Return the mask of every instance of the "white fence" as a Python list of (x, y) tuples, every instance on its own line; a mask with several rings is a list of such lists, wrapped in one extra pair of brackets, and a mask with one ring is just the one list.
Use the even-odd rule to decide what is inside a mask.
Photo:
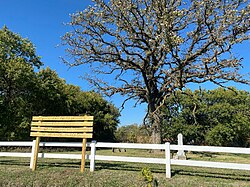
[[(207, 146), (180, 145), (170, 145), (169, 143), (161, 144), (143, 144), (121, 143), (105, 143), (92, 141), (91, 143), (87, 143), (87, 147), (91, 147), (90, 155), (86, 155), (86, 159), (90, 159), (90, 171), (93, 172), (95, 167), (95, 160), (109, 161), (132, 162), (143, 163), (147, 163), (164, 164), (166, 167), (166, 177), (171, 179), (171, 165), (192, 166), (205, 167), (218, 168), (233, 169), (246, 170), (250, 170), (250, 164), (229, 163), (221, 162), (204, 161), (188, 160), (178, 160), (170, 158), (170, 151), (173, 150), (179, 151), (180, 150), (202, 152), (214, 152), (227, 153), (246, 154), (250, 154), (250, 148), (223, 147)], [(165, 150), (165, 158), (154, 158), (136, 157), (114, 156), (110, 156), (96, 155), (96, 148), (107, 148), (146, 149), (154, 149)], [(32, 142), (0, 142), (0, 146), (28, 146), (32, 147), (31, 153), (0, 152), (0, 156), (21, 157), (31, 157), (30, 166), (32, 165), (34, 149), (35, 140)], [(54, 158), (77, 159), (81, 159), (81, 154), (61, 154), (43, 153), (39, 153), (38, 157), (47, 158)], [(69, 143), (47, 142), (41, 142), (39, 146), (60, 147), (82, 147), (81, 143)]]

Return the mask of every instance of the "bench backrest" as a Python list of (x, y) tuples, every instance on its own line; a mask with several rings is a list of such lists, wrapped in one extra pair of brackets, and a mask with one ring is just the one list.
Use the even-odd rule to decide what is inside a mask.
[(84, 172), (85, 165), (86, 143), (86, 139), (88, 138), (92, 138), (93, 126), (93, 116), (34, 116), (32, 119), (30, 136), (32, 136), (36, 137), (36, 142), (33, 155), (32, 157), (33, 159), (32, 170), (34, 171), (36, 168), (39, 149), (40, 138), (43, 137), (48, 137), (71, 138), (82, 138), (82, 151), (81, 168), (81, 172)]
[(92, 138), (93, 126), (93, 116), (34, 116), (32, 119), (30, 136), (41, 137), (48, 137), (79, 138)]

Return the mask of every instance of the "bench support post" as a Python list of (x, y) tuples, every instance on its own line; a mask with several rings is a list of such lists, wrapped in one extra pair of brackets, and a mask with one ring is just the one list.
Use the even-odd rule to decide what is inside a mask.
[(33, 158), (34, 160), (33, 159), (32, 171), (36, 170), (37, 164), (38, 153), (39, 151), (40, 137), (36, 137), (36, 141), (35, 146)]
[(81, 173), (83, 173), (85, 168), (85, 162), (86, 148), (86, 140), (88, 139), (84, 138), (83, 137), (82, 144), (82, 153), (81, 166), (81, 170), (80, 168)]

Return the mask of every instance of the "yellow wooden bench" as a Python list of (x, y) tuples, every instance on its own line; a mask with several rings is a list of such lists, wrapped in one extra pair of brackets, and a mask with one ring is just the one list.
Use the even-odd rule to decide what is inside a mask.
[(92, 138), (93, 132), (93, 116), (34, 116), (32, 119), (30, 136), (36, 137), (36, 141), (34, 153), (34, 157), (32, 168), (33, 172), (36, 169), (37, 165), (37, 161), (39, 149), (40, 138), (43, 137), (47, 137), (70, 138), (82, 138), (82, 153), (81, 168), (81, 172), (84, 172), (85, 167), (85, 163), (86, 145), (87, 138)]

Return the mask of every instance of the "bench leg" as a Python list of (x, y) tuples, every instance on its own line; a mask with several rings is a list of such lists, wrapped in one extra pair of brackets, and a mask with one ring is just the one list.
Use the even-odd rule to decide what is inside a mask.
[(84, 172), (85, 166), (85, 162), (86, 148), (86, 140), (88, 140), (84, 138), (82, 142), (82, 153), (81, 166), (81, 170), (80, 170), (82, 174)]
[(32, 171), (36, 170), (37, 164), (38, 155), (39, 149), (40, 137), (36, 137), (36, 140), (34, 154), (33, 158), (34, 158), (32, 167)]

